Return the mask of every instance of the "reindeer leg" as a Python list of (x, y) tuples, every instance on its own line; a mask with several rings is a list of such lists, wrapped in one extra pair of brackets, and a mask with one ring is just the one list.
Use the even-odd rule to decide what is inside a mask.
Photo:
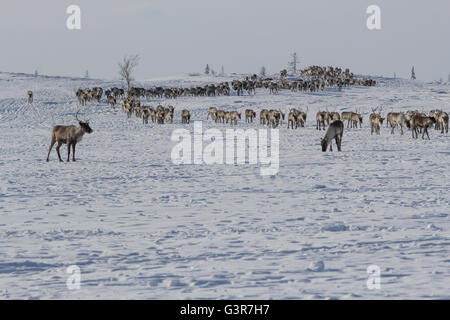
[(68, 140), (67, 145), (67, 162), (71, 161), (70, 160), (70, 154), (71, 144)]
[(63, 143), (59, 142), (58, 143), (56, 147), (57, 154), (60, 162), (64, 162), (63, 161), (61, 158), (60, 151), (59, 151), (62, 144)]
[(72, 161), (75, 162), (76, 161), (75, 158), (75, 148), (76, 144), (74, 142), (72, 145)]
[(56, 143), (56, 139), (54, 135), (52, 135), (50, 146), (48, 152), (48, 154), (46, 159), (47, 163), (49, 161), (49, 157), (52, 149), (55, 143)]

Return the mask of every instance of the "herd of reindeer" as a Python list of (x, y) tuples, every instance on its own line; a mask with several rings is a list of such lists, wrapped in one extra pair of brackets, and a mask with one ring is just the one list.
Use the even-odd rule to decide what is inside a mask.
[[(258, 79), (256, 75), (241, 80), (233, 80), (230, 87), (228, 82), (206, 85), (202, 87), (186, 88), (167, 88), (157, 87), (149, 89), (132, 87), (127, 91), (115, 87), (105, 90), (101, 87), (97, 87), (77, 90), (76, 95), (81, 106), (94, 100), (100, 103), (104, 92), (107, 101), (110, 106), (115, 108), (118, 99), (122, 109), (129, 119), (134, 115), (142, 120), (143, 124), (148, 124), (150, 119), (155, 124), (173, 123), (175, 108), (171, 105), (164, 107), (160, 104), (155, 108), (141, 105), (141, 98), (176, 98), (182, 96), (205, 96), (230, 95), (230, 91), (234, 90), (237, 96), (243, 94), (244, 89), (248, 94), (255, 94), (255, 88), (267, 88), (271, 94), (276, 94), (281, 89), (296, 91), (311, 92), (322, 90), (327, 86), (336, 86), (340, 91), (342, 87), (354, 85), (374, 86), (376, 82), (370, 79), (356, 80), (347, 68), (344, 72), (339, 68), (313, 66), (301, 71), (302, 76), (306, 77), (310, 80), (295, 80), (287, 81), (282, 72), (278, 81), (271, 79)], [(391, 126), (391, 135), (398, 126), (403, 136), (405, 128), (411, 130), (413, 138), (417, 138), (420, 132), (425, 139), (425, 133), (430, 140), (428, 129), (433, 126), (442, 133), (448, 133), (449, 118), (447, 113), (441, 110), (432, 110), (427, 114), (418, 111), (396, 112), (390, 112), (384, 117), (381, 109), (375, 108), (369, 116), (371, 128), (371, 134), (379, 134), (384, 121), (386, 120), (386, 126)], [(331, 142), (335, 139), (338, 151), (341, 151), (341, 146), (344, 129), (344, 122), (347, 121), (347, 128), (362, 128), (363, 116), (358, 112), (331, 112), (327, 111), (316, 112), (316, 130), (326, 130), (324, 137), (321, 139), (322, 151), (326, 151), (329, 145), (332, 152)], [(61, 144), (67, 144), (68, 148), (67, 162), (72, 148), (72, 160), (75, 161), (75, 144), (82, 139), (83, 134), (93, 132), (87, 121), (82, 121), (76, 118), (80, 126), (54, 126), (52, 133), (51, 144), (48, 152), (47, 161), (54, 143), (58, 143), (56, 148), (59, 160), (62, 161), (59, 151)], [(281, 110), (270, 110), (264, 109), (259, 112), (260, 124), (275, 128), (281, 126), (287, 115), (287, 129), (296, 129), (305, 125), (309, 108), (305, 110), (292, 108), (284, 114)], [(236, 125), (241, 118), (241, 112), (220, 110), (215, 107), (210, 107), (205, 118), (210, 119), (217, 123)], [(246, 123), (253, 123), (257, 113), (251, 109), (246, 109), (244, 114)], [(191, 116), (189, 110), (183, 109), (181, 113), (181, 123), (190, 124)], [(28, 90), (28, 102), (33, 103), (33, 92)]]

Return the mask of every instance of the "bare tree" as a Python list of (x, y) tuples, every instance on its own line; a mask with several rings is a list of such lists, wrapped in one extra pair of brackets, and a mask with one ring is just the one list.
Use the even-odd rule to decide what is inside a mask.
[(89, 78), (89, 73), (87, 69), (85, 72), (85, 78)]
[(208, 63), (205, 68), (205, 72), (203, 72), (207, 75), (209, 75), (210, 71), (210, 68)]
[(288, 64), (288, 68), (291, 73), (291, 74), (296, 75), (297, 73), (297, 67), (300, 62), (298, 59), (297, 54), (295, 51), (291, 56), (291, 60)]
[(415, 73), (415, 69), (413, 65), (411, 72), (411, 79), (415, 80), (416, 78)]
[(220, 76), (224, 76), (225, 74), (224, 70), (224, 66), (222, 66), (221, 69)]
[(134, 80), (132, 75), (133, 75), (134, 70), (139, 63), (140, 58), (139, 55), (134, 55), (130, 56), (124, 56), (123, 61), (118, 63), (119, 67), (119, 74), (122, 80), (123, 80), (127, 83), (127, 87), (129, 91), (130, 90), (131, 82)]

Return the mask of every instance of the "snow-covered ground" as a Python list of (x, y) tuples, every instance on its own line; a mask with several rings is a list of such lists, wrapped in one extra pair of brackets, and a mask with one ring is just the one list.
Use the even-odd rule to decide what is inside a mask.
[[(450, 298), (450, 151), (449, 136), (430, 129), (431, 140), (413, 140), (409, 131), (403, 136), (392, 135), (384, 125), (380, 136), (371, 136), (368, 117), (372, 107), (383, 106), (385, 111), (415, 109), (450, 109), (450, 85), (395, 79), (377, 78), (377, 87), (353, 87), (339, 92), (333, 88), (317, 93), (295, 93), (284, 91), (274, 96), (260, 88), (254, 96), (206, 97), (184, 97), (169, 101), (175, 106), (175, 124), (142, 124), (138, 118), (127, 119), (122, 110), (95, 103), (81, 108), (80, 118), (89, 118), (94, 133), (86, 136), (77, 148), (77, 163), (59, 163), (54, 149), (49, 164), (45, 162), (52, 125), (73, 123), (77, 106), (74, 91), (81, 87), (122, 85), (116, 81), (90, 80), (0, 73), (0, 299), (81, 299), (85, 298), (152, 299), (257, 299), (352, 298), (373, 299)], [(309, 108), (307, 127), (288, 131), (286, 121), (280, 129), (280, 167), (277, 176), (261, 176), (259, 165), (173, 165), (171, 134), (177, 128), (193, 128), (193, 124), (181, 125), (180, 109), (189, 108), (193, 120), (204, 120), (209, 106), (230, 110), (269, 109)], [(340, 111), (360, 109), (364, 114), (363, 129), (345, 129), (342, 153), (322, 153), (319, 144), (322, 133), (315, 130), (315, 112), (326, 109)], [(138, 83), (146, 87), (160, 85), (188, 87), (228, 79), (181, 76)], [(372, 264), (380, 267), (382, 288), (369, 291), (367, 268)], [(69, 291), (66, 282), (70, 275), (66, 271), (73, 264), (81, 269), (81, 288)], [(259, 123), (247, 124), (243, 118), (236, 128), (263, 128)], [(28, 89), (34, 90), (35, 102), (30, 105), (25, 101)], [(202, 127), (224, 129), (228, 126), (204, 121)], [(160, 101), (153, 100), (145, 103), (154, 106)], [(61, 150), (65, 160), (66, 145)]]

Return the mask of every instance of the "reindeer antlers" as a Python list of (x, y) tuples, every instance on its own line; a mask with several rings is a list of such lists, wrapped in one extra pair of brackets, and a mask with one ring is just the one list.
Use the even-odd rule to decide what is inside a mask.
[[(76, 113), (75, 117), (78, 122), (82, 122), (84, 121), (82, 121), (78, 118), (78, 114), (80, 110), (78, 109)], [(88, 120), (90, 119), (86, 120), (83, 122), (89, 123), (90, 120)]]

